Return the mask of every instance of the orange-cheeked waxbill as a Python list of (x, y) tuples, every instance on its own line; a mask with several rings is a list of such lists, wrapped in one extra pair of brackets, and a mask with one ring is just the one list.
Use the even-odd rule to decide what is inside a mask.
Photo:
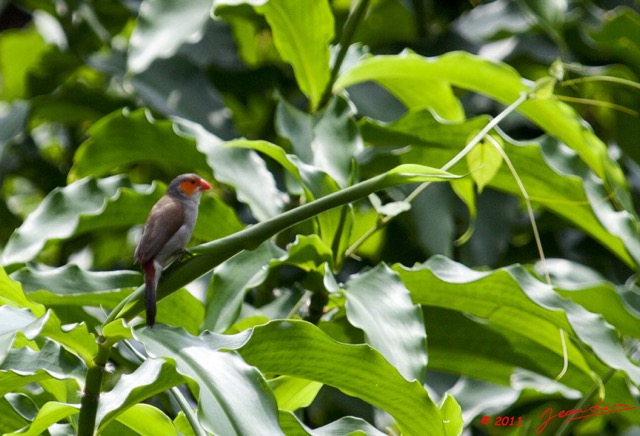
[(191, 237), (197, 217), (201, 192), (211, 189), (211, 184), (195, 174), (184, 174), (175, 178), (170, 184), (166, 192), (151, 209), (143, 230), (142, 236), (135, 250), (135, 260), (140, 263), (145, 277), (146, 322), (149, 327), (154, 327), (156, 312), (156, 290), (163, 268), (177, 255), (185, 248)]

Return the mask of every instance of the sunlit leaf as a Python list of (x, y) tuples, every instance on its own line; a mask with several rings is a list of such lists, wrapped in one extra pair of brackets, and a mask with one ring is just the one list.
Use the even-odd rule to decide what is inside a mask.
[[(562, 356), (559, 328), (574, 336), (592, 349), (595, 354), (603, 363), (626, 372), (632, 380), (640, 377), (640, 368), (630, 361), (615, 334), (615, 330), (600, 317), (587, 311), (582, 307), (558, 296), (550, 286), (535, 279), (518, 265), (487, 272), (474, 271), (443, 257), (434, 257), (424, 264), (408, 269), (398, 265), (393, 268), (410, 291), (414, 303), (447, 308), (468, 313), (502, 328), (512, 330)], [(580, 349), (569, 342), (567, 348), (569, 361), (577, 365), (588, 375), (591, 371)]]
[[(148, 404), (140, 403), (133, 406), (125, 411), (117, 417), (115, 421), (133, 434), (142, 436), (169, 435), (179, 435), (170, 418), (158, 408)], [(113, 421), (102, 434), (109, 436), (113, 435), (118, 436), (123, 435), (123, 431), (116, 428)], [(112, 427), (117, 430), (108, 430)]]
[(27, 97), (29, 93), (27, 86), (27, 75), (30, 69), (34, 67), (36, 63), (45, 50), (45, 43), (42, 37), (34, 26), (29, 26), (23, 29), (7, 31), (3, 32), (0, 38), (0, 52), (2, 55), (0, 58), (0, 75), (3, 79), (0, 83), (0, 97), (4, 100), (10, 100)]
[[(338, 78), (334, 87), (338, 90), (364, 81), (376, 81), (386, 87), (393, 93), (400, 96), (413, 93), (418, 88), (430, 90), (434, 82), (448, 88), (452, 85), (483, 94), (504, 104), (510, 104), (517, 100), (521, 93), (531, 91), (530, 84), (522, 79), (516, 71), (505, 64), (497, 63), (462, 52), (452, 52), (436, 58), (427, 58), (406, 52), (398, 55), (369, 57), (363, 60)], [(586, 128), (577, 115), (570, 107), (555, 99), (533, 99), (524, 103), (517, 109), (550, 134), (555, 136), (576, 151), (579, 155), (598, 176), (613, 180), (622, 186), (626, 185), (621, 169), (608, 157), (605, 146), (591, 131)], [(408, 104), (409, 109), (425, 108), (415, 104)], [(450, 118), (457, 121), (461, 118)]]
[(175, 365), (162, 359), (148, 359), (133, 372), (122, 376), (111, 390), (101, 395), (96, 420), (98, 427), (106, 427), (108, 423), (133, 406), (150, 397), (180, 384), (184, 383), (184, 379), (176, 371)]
[(31, 424), (26, 431), (22, 431), (15, 433), (7, 433), (11, 435), (16, 435), (41, 436), (52, 425), (66, 418), (79, 412), (79, 406), (77, 405), (67, 404), (50, 401), (42, 406), (33, 422)]
[(155, 58), (167, 58), (174, 54), (183, 43), (193, 42), (201, 37), (204, 25), (210, 18), (208, 13), (211, 6), (211, 0), (184, 0), (170, 3), (154, 0), (145, 0), (141, 6), (136, 26), (131, 37), (130, 44), (128, 62), (129, 69), (134, 72), (139, 72), (144, 70), (152, 63)]
[[(327, 0), (280, 0), (258, 1), (254, 0), (239, 2), (252, 5), (256, 11), (263, 15), (269, 24), (273, 35), (274, 42), (282, 58), (292, 66), (300, 88), (307, 96), (313, 109), (317, 108), (325, 86), (329, 79), (329, 62), (330, 56), (329, 45), (334, 35), (334, 18)], [(213, 11), (217, 14), (224, 14), (224, 9), (230, 5), (238, 5), (239, 1), (221, 0), (215, 0)]]
[(283, 434), (278, 424), (276, 402), (262, 374), (242, 361), (237, 355), (214, 350), (200, 338), (191, 336), (183, 330), (158, 325), (153, 329), (144, 329), (136, 332), (136, 338), (142, 342), (149, 353), (156, 356), (167, 356), (175, 360), (178, 372), (196, 381), (199, 387), (199, 419), (204, 428), (217, 434), (234, 435), (260, 434), (265, 432), (274, 435)]
[(321, 383), (288, 376), (281, 376), (268, 381), (269, 385), (273, 392), (278, 404), (278, 409), (283, 410), (294, 411), (302, 407), (307, 407), (314, 400), (322, 385)]
[(393, 271), (384, 264), (380, 264), (373, 269), (353, 277), (347, 283), (345, 289), (347, 317), (352, 325), (363, 330), (368, 343), (382, 354), (408, 380), (424, 381), (427, 360), (426, 337), (421, 309), (412, 302), (408, 291)]
[(367, 345), (348, 345), (335, 342), (311, 324), (298, 321), (274, 321), (263, 326), (255, 328), (249, 341), (239, 349), (240, 354), (248, 363), (256, 366), (263, 372), (288, 375), (317, 381), (340, 389), (347, 394), (360, 398), (392, 414), (403, 433), (410, 435), (420, 435), (426, 432), (434, 435), (445, 434), (444, 425), (438, 409), (418, 381), (409, 382), (375, 350)]

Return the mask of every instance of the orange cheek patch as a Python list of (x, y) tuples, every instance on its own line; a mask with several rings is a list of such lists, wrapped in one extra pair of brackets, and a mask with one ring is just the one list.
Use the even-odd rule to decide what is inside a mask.
[(197, 183), (193, 183), (189, 180), (186, 180), (180, 183), (180, 189), (185, 193), (188, 195), (191, 195), (195, 193), (198, 188), (198, 184)]

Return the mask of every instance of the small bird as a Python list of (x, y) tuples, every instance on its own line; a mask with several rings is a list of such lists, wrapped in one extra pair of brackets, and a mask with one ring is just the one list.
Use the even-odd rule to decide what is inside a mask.
[(170, 184), (164, 196), (160, 198), (151, 210), (144, 226), (142, 236), (135, 250), (135, 260), (140, 263), (145, 277), (146, 321), (148, 327), (154, 327), (156, 311), (156, 290), (163, 268), (177, 255), (183, 251), (190, 239), (195, 225), (201, 192), (211, 189), (211, 184), (195, 174), (184, 174), (175, 178)]

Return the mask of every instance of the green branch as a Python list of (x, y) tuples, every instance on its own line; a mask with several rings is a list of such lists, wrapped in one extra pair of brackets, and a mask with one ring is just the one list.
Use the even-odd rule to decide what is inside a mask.
[[(326, 196), (286, 212), (278, 216), (249, 227), (226, 237), (189, 249), (194, 256), (171, 266), (163, 275), (157, 290), (159, 300), (167, 296), (210, 271), (217, 266), (234, 255), (244, 250), (253, 250), (266, 240), (286, 229), (321, 213), (366, 197), (370, 194), (397, 185), (430, 181), (440, 181), (454, 179), (459, 177), (444, 171), (420, 165), (401, 165), (388, 172)], [(110, 314), (105, 322), (105, 325), (118, 318), (130, 319), (137, 315), (143, 308), (142, 296), (144, 287), (140, 287), (120, 303)]]

